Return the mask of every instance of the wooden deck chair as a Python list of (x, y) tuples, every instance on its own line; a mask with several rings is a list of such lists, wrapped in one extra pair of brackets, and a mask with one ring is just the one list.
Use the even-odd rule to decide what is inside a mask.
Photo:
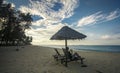
[(72, 61), (76, 61), (80, 60), (81, 62), (81, 64), (83, 64), (83, 60), (86, 59), (82, 57), (77, 53), (72, 54), (68, 51), (65, 50), (67, 49), (62, 48), (63, 51), (66, 58), (65, 62), (65, 66), (67, 66), (67, 63)]
[(56, 61), (59, 61), (60, 59), (61, 63), (62, 64), (65, 57), (65, 56), (60, 54), (56, 48), (53, 49), (56, 51), (56, 54), (54, 55), (53, 56)]

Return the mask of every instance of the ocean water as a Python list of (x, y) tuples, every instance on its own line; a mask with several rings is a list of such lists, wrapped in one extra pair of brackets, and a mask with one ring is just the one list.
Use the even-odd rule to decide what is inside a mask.
[[(120, 45), (71, 45), (67, 46), (71, 49), (78, 50), (82, 50), (85, 51), (83, 50), (89, 51), (93, 51), (106, 52), (119, 52), (120, 54)], [(47, 47), (58, 48), (64, 48), (64, 45), (50, 45)]]

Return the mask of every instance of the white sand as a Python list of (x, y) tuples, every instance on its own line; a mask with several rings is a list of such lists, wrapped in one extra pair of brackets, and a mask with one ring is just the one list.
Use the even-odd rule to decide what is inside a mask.
[[(81, 66), (80, 62), (72, 62), (68, 63), (68, 67), (63, 66), (60, 62), (55, 61), (53, 57), (51, 56), (55, 54), (55, 53), (54, 49), (47, 48), (43, 47), (33, 46), (20, 46), (19, 49), (20, 49), (19, 51), (15, 51), (15, 49), (18, 47), (13, 46), (15, 47), (0, 47), (0, 73), (120, 73), (120, 53), (115, 53), (97, 52), (79, 51), (77, 51), (81, 56), (86, 58), (84, 63), (89, 67), (81, 67)], [(58, 50), (61, 51), (62, 53), (62, 50)]]

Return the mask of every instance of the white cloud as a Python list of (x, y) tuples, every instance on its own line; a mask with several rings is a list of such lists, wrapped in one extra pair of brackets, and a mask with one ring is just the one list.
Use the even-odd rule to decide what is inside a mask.
[(10, 6), (15, 7), (15, 4), (13, 3), (10, 4), (12, 5)]
[(26, 34), (33, 37), (33, 41), (32, 44), (43, 44), (43, 40), (45, 42), (46, 41), (47, 42), (51, 41), (49, 40), (51, 36), (57, 32), (58, 30), (64, 26), (64, 24), (60, 23), (56, 24), (58, 25), (54, 25), (50, 24), (52, 25), (47, 25), (46, 27), (36, 28), (37, 29), (31, 28), (31, 30), (26, 30)]
[(112, 20), (116, 18), (120, 17), (120, 9), (118, 9), (114, 11), (109, 14), (106, 18), (107, 21)]
[(54, 23), (47, 21), (49, 20), (42, 19), (40, 20), (39, 20), (32, 22), (32, 25), (37, 26), (45, 26), (53, 24)]
[[(59, 23), (55, 21), (50, 21), (46, 19), (39, 19), (41, 20), (34, 21), (33, 20), (32, 25), (37, 26), (45, 26), (45, 27), (50, 25), (59, 24), (61, 23), (62, 24), (60, 21)], [(64, 24), (65, 24), (65, 23), (64, 22)]]
[(100, 11), (94, 14), (84, 17), (78, 21), (78, 25), (77, 26), (91, 25), (98, 23), (109, 21), (114, 19), (120, 17), (120, 9), (118, 9), (114, 11), (109, 13), (110, 14), (102, 14), (102, 12)]
[(112, 35), (104, 35), (100, 37), (100, 39), (107, 40), (116, 40), (120, 39), (120, 34), (116, 34)]
[[(43, 36), (47, 36), (52, 35), (62, 27), (65, 25), (60, 23), (56, 25), (49, 25), (45, 27), (37, 28), (33, 29), (35, 28), (31, 28), (30, 30), (26, 30), (26, 34), (29, 35), (39, 36), (39, 35)], [(52, 34), (51, 35), (51, 33), (52, 33)]]
[(78, 25), (79, 26), (87, 25), (92, 24), (94, 24), (98, 21), (102, 19), (103, 19), (103, 14), (102, 16), (101, 12), (97, 12), (97, 13), (84, 17), (83, 18), (79, 20)]
[(109, 39), (113, 38), (108, 35), (104, 35), (100, 37), (102, 38), (100, 39), (106, 39), (104, 40)]
[[(73, 12), (75, 8), (76, 8), (78, 4), (77, 5), (78, 1), (79, 0), (48, 0), (34, 1), (30, 0), (30, 2), (29, 6), (22, 6), (18, 9), (21, 10), (23, 12), (28, 13), (29, 12), (34, 15), (40, 15), (43, 19), (53, 22), (61, 22), (63, 19), (68, 18), (74, 14), (74, 12)], [(52, 8), (55, 4), (57, 2), (62, 4), (62, 7), (57, 11), (53, 10)]]
[[(44, 19), (42, 19), (32, 22), (32, 26), (38, 27), (36, 28), (32, 28), (31, 30), (27, 31), (26, 30), (26, 34), (33, 37), (34, 38), (32, 43), (34, 44), (46, 42), (49, 42), (50, 37), (62, 27), (65, 25), (69, 25), (64, 23), (61, 23), (62, 19), (63, 21), (66, 17), (67, 18), (71, 17), (74, 13), (74, 10), (77, 6), (78, 0), (39, 0), (41, 1), (35, 0), (29, 0), (30, 2), (31, 3), (27, 6), (22, 6), (18, 9), (21, 11), (25, 13), (28, 13), (29, 11), (30, 14), (39, 16), (43, 18)], [(55, 3), (61, 3), (62, 5), (62, 7), (57, 11), (51, 8), (54, 7)]]

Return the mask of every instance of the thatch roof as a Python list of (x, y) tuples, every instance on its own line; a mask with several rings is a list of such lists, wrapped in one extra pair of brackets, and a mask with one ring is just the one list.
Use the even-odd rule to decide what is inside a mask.
[(65, 40), (65, 39), (69, 40), (80, 39), (86, 38), (87, 36), (72, 29), (67, 26), (62, 27), (56, 34), (54, 34), (51, 38), (51, 40)]

